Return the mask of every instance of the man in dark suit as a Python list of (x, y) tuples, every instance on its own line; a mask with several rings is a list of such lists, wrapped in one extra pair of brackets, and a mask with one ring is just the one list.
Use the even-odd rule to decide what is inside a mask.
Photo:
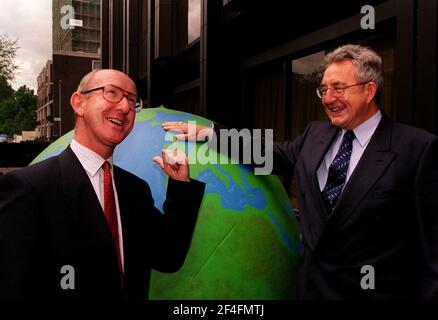
[[(375, 299), (438, 298), (438, 137), (423, 130), (393, 122), (379, 109), (377, 99), (383, 84), (382, 59), (371, 49), (355, 45), (346, 45), (335, 50), (326, 56), (327, 63), (321, 84), (316, 90), (330, 121), (315, 121), (310, 123), (305, 132), (294, 140), (273, 144), (273, 163), (274, 173), (293, 173), (296, 178), (300, 216), (301, 245), (299, 271), (297, 277), (297, 296), (301, 299)], [(175, 122), (162, 123), (165, 130), (180, 130), (179, 139), (194, 139), (194, 133), (188, 132), (186, 124)], [(195, 135), (204, 137), (210, 128), (196, 126)], [(219, 138), (219, 125), (213, 128)]]
[(135, 112), (141, 110), (142, 104), (133, 81), (123, 73), (115, 70), (97, 70), (86, 75), (70, 100), (76, 116), (75, 134), (71, 145), (59, 155), (4, 176), (0, 183), (0, 299), (17, 299), (26, 298), (39, 299), (52, 298), (59, 299), (110, 298), (147, 299), (151, 268), (164, 272), (175, 272), (181, 267), (187, 253), (204, 190), (204, 184), (189, 178), (189, 166), (184, 154), (169, 153), (163, 149), (163, 157), (154, 158), (170, 178), (163, 215), (155, 208), (150, 189), (146, 182), (116, 166), (112, 166), (112, 156), (114, 149), (130, 132), (134, 124)]

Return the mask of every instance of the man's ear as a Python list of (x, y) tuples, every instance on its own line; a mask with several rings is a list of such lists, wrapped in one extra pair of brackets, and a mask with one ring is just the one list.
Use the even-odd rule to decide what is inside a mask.
[(369, 103), (376, 97), (377, 91), (377, 85), (373, 82), (372, 81), (367, 83), (367, 93), (368, 91), (367, 103)]
[(81, 94), (78, 92), (74, 92), (71, 97), (70, 100), (71, 107), (73, 108), (74, 112), (77, 116), (83, 116), (84, 110), (85, 101), (85, 97)]

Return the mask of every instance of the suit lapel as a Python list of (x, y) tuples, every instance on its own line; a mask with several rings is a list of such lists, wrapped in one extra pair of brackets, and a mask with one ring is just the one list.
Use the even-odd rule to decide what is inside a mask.
[(311, 188), (310, 192), (314, 195), (313, 199), (317, 201), (312, 223), (312, 238), (314, 242), (308, 244), (312, 247), (316, 246), (318, 240), (324, 229), (328, 217), (328, 213), (322, 198), (317, 175), (317, 171), (340, 129), (330, 124), (325, 130), (320, 130), (316, 131), (316, 137), (311, 139), (316, 142), (312, 144), (312, 148), (308, 151), (310, 154), (305, 156), (305, 162), (304, 164), (307, 169), (307, 185)]
[(95, 208), (95, 210), (87, 210), (98, 216), (101, 221), (106, 223), (100, 203), (88, 177), (84, 169), (70, 147), (67, 147), (59, 156), (59, 161), (61, 170), (62, 190), (66, 200), (65, 203), (74, 206), (89, 208)]
[(58, 156), (61, 170), (62, 189), (64, 196), (63, 202), (65, 214), (72, 215), (77, 222), (77, 227), (82, 238), (80, 240), (85, 242), (90, 241), (100, 243), (106, 248), (111, 248), (115, 255), (114, 242), (103, 211), (97, 196), (85, 170), (69, 146)]
[(364, 198), (382, 175), (395, 157), (395, 153), (391, 152), (391, 145), (392, 123), (383, 113), (382, 118), (368, 145), (346, 185), (342, 194), (337, 204), (328, 220), (336, 224), (343, 224), (347, 219), (351, 217), (351, 213)]

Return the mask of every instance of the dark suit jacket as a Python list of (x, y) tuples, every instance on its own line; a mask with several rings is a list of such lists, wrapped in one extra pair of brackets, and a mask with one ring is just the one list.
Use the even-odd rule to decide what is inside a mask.
[[(204, 184), (193, 180), (189, 184), (169, 179), (166, 201), (164, 205), (164, 216), (155, 208), (149, 187), (144, 181), (114, 165), (114, 178), (118, 194), (123, 234), (125, 272), (123, 291), (120, 284), (114, 243), (98, 199), (86, 173), (69, 146), (61, 155), (4, 176), (0, 182), (0, 299), (37, 298), (81, 299), (86, 298), (120, 298), (147, 299), (151, 268), (164, 272), (175, 272), (182, 266), (188, 249), (204, 190)], [(60, 284), (65, 274), (60, 271), (64, 265), (73, 266), (75, 273), (75, 290), (63, 290)]]
[[(438, 297), (438, 138), (423, 130), (396, 123), (384, 115), (348, 182), (333, 212), (329, 214), (324, 205), (317, 178), (317, 171), (325, 155), (332, 144), (339, 130), (328, 121), (314, 121), (306, 128), (305, 132), (294, 140), (273, 144), (273, 174), (293, 174), (296, 178), (300, 216), (299, 224), (301, 241), (299, 271), (297, 277), (297, 298), (302, 299), (374, 299), (427, 298)], [(369, 271), (361, 268), (368, 265), (374, 267), (375, 289), (364, 290), (361, 286), (361, 280), (368, 284)], [(251, 144), (246, 143), (240, 153), (251, 150)], [(216, 136), (219, 140), (221, 125), (215, 125)], [(263, 147), (266, 143), (252, 140), (252, 143), (261, 143)]]
[[(302, 299), (367, 299), (427, 298), (438, 297), (438, 137), (422, 130), (393, 122), (384, 115), (379, 124), (332, 213), (328, 213), (323, 203), (316, 173), (338, 130), (328, 121), (316, 121), (311, 123), (302, 135), (295, 140), (274, 145), (274, 168), (277, 172), (285, 172), (293, 168), (296, 178), (300, 216), (300, 229), (302, 241), (297, 291), (298, 297)], [(361, 286), (361, 280), (368, 272), (361, 273), (362, 266), (373, 266), (375, 274), (375, 289), (364, 290)]]

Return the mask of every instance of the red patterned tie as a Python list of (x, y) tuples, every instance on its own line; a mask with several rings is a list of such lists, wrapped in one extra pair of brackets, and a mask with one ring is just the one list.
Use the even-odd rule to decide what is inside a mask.
[(123, 285), (122, 266), (121, 261), (121, 257), (119, 245), (119, 239), (118, 224), (116, 207), (112, 180), (111, 169), (111, 164), (106, 160), (102, 166), (104, 173), (104, 213), (111, 231), (112, 236), (114, 240), (117, 256), (122, 285)]

